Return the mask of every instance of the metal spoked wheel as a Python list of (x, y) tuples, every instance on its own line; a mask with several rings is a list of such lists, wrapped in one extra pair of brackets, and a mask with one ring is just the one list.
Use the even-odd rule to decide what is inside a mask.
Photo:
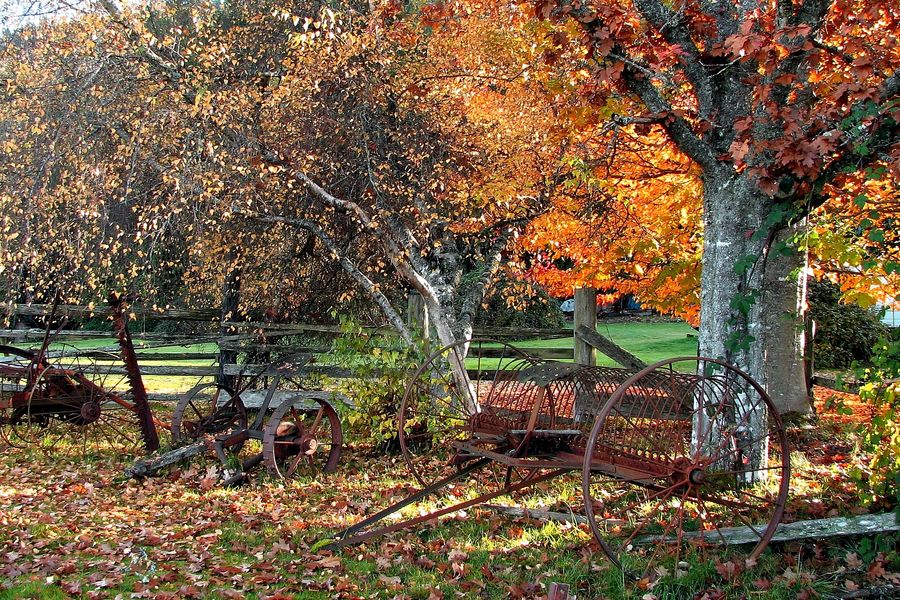
[(263, 457), (269, 473), (285, 480), (299, 476), (335, 472), (339, 461), (343, 439), (340, 421), (337, 413), (330, 403), (320, 400), (309, 402), (288, 397), (273, 413), (268, 420), (263, 432)]
[[(196, 386), (189, 391), (179, 400), (172, 417), (171, 430), (173, 443), (178, 444), (195, 441), (206, 435), (213, 435), (239, 429), (246, 429), (248, 425), (247, 411), (239, 395), (228, 387), (215, 383), (205, 383)], [(237, 452), (241, 449), (236, 447), (233, 451)]]
[(86, 351), (64, 346), (54, 351), (55, 357), (47, 368), (43, 369), (31, 392), (27, 406), (18, 416), (18, 429), (27, 431), (26, 437), (39, 449), (59, 455), (85, 455), (111, 449), (121, 452), (136, 451), (142, 443), (142, 435), (137, 415), (130, 397), (130, 389), (118, 355), (102, 351)]
[[(459, 342), (437, 350), (426, 359), (413, 376), (405, 391), (398, 414), (398, 429), (401, 452), (413, 478), (424, 488), (452, 474), (468, 461), (453, 447), (453, 443), (469, 439), (472, 435), (474, 421), (481, 413), (488, 394), (500, 389), (505, 378), (514, 379), (522, 369), (538, 362), (504, 342), (488, 339), (475, 339), (468, 342)], [(527, 475), (516, 471), (507, 472), (505, 467), (493, 465), (484, 472), (473, 475), (472, 479), (493, 488), (505, 484), (508, 476), (514, 482)], [(486, 433), (473, 441), (501, 451), (507, 451), (504, 440)]]
[(692, 564), (706, 564), (702, 558), (707, 548), (724, 542), (723, 528), (735, 526), (747, 527), (755, 542), (748, 558), (756, 559), (769, 542), (784, 511), (789, 479), (789, 451), (783, 425), (767, 393), (745, 373), (721, 361), (694, 357), (666, 360), (640, 371), (617, 389), (596, 419), (588, 441), (582, 476), (585, 510), (591, 529), (610, 560), (637, 581), (648, 584), (664, 577), (678, 577)]

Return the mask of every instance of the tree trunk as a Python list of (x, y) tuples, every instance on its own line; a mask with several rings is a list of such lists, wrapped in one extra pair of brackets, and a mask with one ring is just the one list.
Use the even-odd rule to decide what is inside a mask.
[(788, 254), (778, 251), (794, 232), (786, 228), (777, 235), (763, 272), (760, 321), (760, 328), (757, 345), (762, 349), (765, 372), (765, 386), (780, 413), (811, 413), (811, 400), (808, 392), (804, 359), (806, 345), (805, 316), (806, 284), (806, 255), (793, 249)]
[[(765, 388), (766, 376), (764, 353), (760, 350), (761, 314), (765, 309), (754, 296), (760, 288), (767, 236), (758, 233), (772, 202), (759, 193), (746, 178), (732, 172), (724, 175), (707, 174), (704, 179), (704, 245), (701, 281), (701, 319), (699, 336), (700, 356), (722, 359), (747, 373)], [(694, 450), (707, 450), (703, 446), (717, 443), (725, 431), (736, 440), (759, 439), (767, 426), (765, 407), (752, 403), (752, 395), (737, 393), (732, 396), (733, 410), (719, 411), (696, 410), (697, 419), (694, 425)], [(765, 478), (768, 452), (767, 446), (751, 449), (751, 470), (738, 476), (748, 484)], [(701, 394), (694, 402), (707, 402)]]
[[(803, 360), (804, 332), (802, 324), (803, 289), (796, 274), (804, 268), (804, 256), (795, 251), (788, 254), (780, 252), (792, 232), (787, 230), (778, 233), (767, 249), (765, 232), (758, 233), (774, 207), (774, 201), (755, 190), (755, 186), (743, 176), (707, 177), (705, 181), (704, 204), (704, 245), (701, 294), (700, 355), (714, 358), (722, 358), (744, 370), (767, 390), (780, 412), (808, 412), (810, 407), (806, 390)], [(748, 300), (748, 309), (744, 315), (734, 307), (735, 298), (748, 298), (757, 293), (755, 301)], [(747, 257), (757, 259), (752, 265)]]
[[(771, 201), (757, 192), (752, 184), (739, 174), (708, 174), (704, 178), (704, 245), (702, 261), (699, 351), (701, 356), (724, 359), (747, 372), (765, 386), (765, 371), (762, 353), (752, 351), (759, 345), (753, 343), (748, 336), (757, 337), (760, 329), (760, 301), (753, 303), (745, 315), (732, 308), (736, 298), (758, 290), (763, 266), (764, 236), (753, 236), (760, 228)], [(736, 265), (749, 263), (749, 256), (760, 259), (743, 273), (738, 273)]]
[[(241, 287), (241, 267), (237, 265), (238, 252), (232, 248), (226, 255), (225, 259), (228, 266), (223, 283), (222, 294), (220, 329), (220, 337), (226, 337), (230, 332), (225, 322), (238, 320), (238, 311)], [(218, 384), (233, 387), (235, 377), (225, 374), (225, 364), (232, 364), (237, 363), (238, 351), (223, 347), (220, 343), (219, 362), (219, 374), (217, 378)]]

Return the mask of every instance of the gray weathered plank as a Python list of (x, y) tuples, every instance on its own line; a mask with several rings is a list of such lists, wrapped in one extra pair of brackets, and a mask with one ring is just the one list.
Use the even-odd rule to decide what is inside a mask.
[[(355, 408), (355, 403), (348, 397), (342, 393), (319, 390), (275, 390), (269, 409), (275, 409), (286, 401), (292, 400), (296, 409), (312, 409), (318, 406), (317, 400), (329, 402), (337, 409), (346, 406), (350, 408)], [(268, 390), (260, 389), (258, 390), (246, 390), (240, 393), (241, 401), (247, 409), (260, 409)], [(223, 394), (223, 402), (227, 400), (227, 394)]]
[(584, 326), (579, 326), (575, 332), (575, 336), (579, 339), (593, 347), (621, 365), (629, 369), (640, 370), (646, 367), (646, 363), (600, 334)]
[(205, 443), (201, 440), (190, 445), (175, 449), (158, 456), (138, 460), (130, 467), (126, 468), (125, 473), (126, 477), (133, 478), (141, 478), (151, 476), (163, 468), (199, 454), (203, 453), (206, 449)]
[[(838, 517), (779, 524), (771, 541), (790, 541), (806, 539), (818, 539), (832, 537), (863, 535), (900, 531), (900, 525), (894, 512), (846, 517)], [(683, 533), (685, 538), (695, 538), (701, 535), (708, 541), (724, 543), (728, 545), (752, 544), (759, 541), (759, 536), (747, 526), (721, 528), (717, 531)], [(660, 536), (641, 536), (635, 543), (648, 543), (659, 540)], [(765, 529), (765, 525), (759, 525), (754, 528), (762, 534)]]

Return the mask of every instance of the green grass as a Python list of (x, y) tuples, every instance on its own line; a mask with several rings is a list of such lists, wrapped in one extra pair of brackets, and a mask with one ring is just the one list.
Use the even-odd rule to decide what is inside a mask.
[(58, 587), (37, 582), (29, 582), (22, 584), (16, 584), (8, 588), (4, 588), (0, 587), (0, 600), (22, 600), (29, 599), (52, 600), (64, 600), (70, 597)]
[[(606, 323), (600, 322), (597, 327), (598, 332), (647, 363), (651, 364), (663, 359), (681, 356), (695, 356), (697, 351), (696, 331), (684, 322), (644, 322)], [(511, 344), (522, 349), (535, 348), (573, 348), (573, 338), (516, 341)], [(614, 361), (598, 353), (598, 364), (608, 366), (616, 365)]]

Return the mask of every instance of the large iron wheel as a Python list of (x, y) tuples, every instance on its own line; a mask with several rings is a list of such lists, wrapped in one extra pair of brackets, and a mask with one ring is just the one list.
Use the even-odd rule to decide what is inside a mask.
[(664, 360), (635, 374), (615, 391), (595, 420), (588, 442), (582, 474), (585, 511), (592, 531), (609, 559), (634, 579), (647, 584), (667, 576), (680, 577), (690, 564), (706, 564), (705, 549), (725, 542), (724, 528), (745, 526), (755, 542), (748, 558), (756, 559), (766, 547), (783, 515), (789, 482), (789, 449), (781, 420), (767, 393), (745, 373), (719, 360), (692, 357)]
[[(423, 488), (452, 475), (474, 457), (456, 451), (451, 443), (466, 441), (500, 451), (509, 451), (499, 428), (494, 435), (484, 431), (475, 432), (475, 422), (490, 394), (501, 388), (503, 380), (514, 380), (520, 371), (538, 362), (509, 344), (491, 339), (474, 339), (449, 345), (432, 353), (414, 374), (405, 391), (398, 414), (399, 443), (404, 460), (412, 476)], [(531, 475), (530, 470), (513, 470), (494, 463), (485, 472), (472, 474), (467, 480), (477, 485), (476, 492), (482, 493), (515, 483)], [(457, 367), (464, 364), (465, 377)]]
[(337, 412), (329, 402), (315, 399), (313, 407), (305, 405), (294, 396), (285, 399), (269, 418), (263, 432), (263, 457), (268, 470), (273, 475), (286, 479), (306, 475), (314, 476), (320, 473), (332, 473), (337, 469), (343, 441), (342, 429)]
[(84, 455), (111, 448), (120, 451), (134, 451), (141, 445), (143, 438), (133, 404), (128, 397), (130, 389), (118, 355), (102, 351), (88, 351), (64, 346), (53, 351), (55, 357), (40, 369), (36, 380), (31, 383), (27, 399), (10, 417), (13, 435), (26, 444), (54, 454)]
[[(228, 387), (217, 383), (202, 383), (189, 390), (179, 401), (173, 414), (171, 425), (172, 441), (176, 444), (195, 441), (205, 435), (214, 435), (234, 430), (244, 429), (248, 427), (247, 411), (239, 394)], [(212, 387), (212, 394), (208, 393)]]

